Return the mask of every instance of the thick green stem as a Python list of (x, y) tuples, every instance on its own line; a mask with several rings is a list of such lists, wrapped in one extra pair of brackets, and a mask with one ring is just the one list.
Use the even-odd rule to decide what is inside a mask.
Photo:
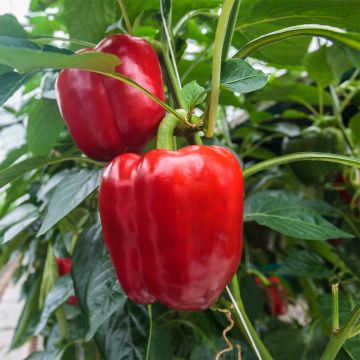
[(215, 37), (213, 52), (212, 77), (211, 78), (211, 90), (209, 102), (209, 108), (208, 114), (205, 114), (206, 127), (207, 127), (206, 133), (206, 137), (212, 137), (215, 129), (219, 99), (220, 91), (220, 80), (221, 70), (222, 56), (224, 44), (226, 36), (226, 32), (231, 13), (231, 11), (236, 0), (225, 0), (223, 7), (222, 12), (219, 18), (218, 23), (216, 30)]
[(185, 118), (187, 114), (185, 110), (181, 109), (178, 109), (177, 112), (178, 117), (172, 114), (169, 114), (164, 118), (160, 124), (157, 135), (156, 144), (156, 148), (159, 149), (171, 150), (175, 150), (174, 137), (174, 132), (177, 127), (183, 127), (183, 123), (179, 119), (179, 115), (181, 118)]
[(358, 305), (352, 312), (349, 319), (343, 327), (335, 334), (333, 334), (322, 355), (320, 360), (332, 360), (336, 358), (336, 356), (341, 349), (347, 339), (349, 339), (352, 335), (353, 329), (359, 319), (360, 315), (360, 305)]
[(231, 283), (232, 293), (227, 285), (226, 289), (228, 294), (233, 304), (233, 308), (231, 310), (232, 316), (233, 316), (243, 335), (253, 350), (259, 360), (274, 360), (270, 354), (261, 340), (253, 326), (250, 321), (245, 311), (241, 298), (238, 280), (236, 274)]
[(252, 166), (244, 170), (243, 174), (245, 178), (275, 166), (281, 165), (297, 161), (309, 160), (316, 161), (323, 161), (327, 162), (338, 163), (344, 165), (360, 168), (360, 160), (353, 158), (345, 156), (333, 154), (326, 153), (308, 152), (301, 152), (287, 155), (280, 156), (275, 158), (263, 161)]

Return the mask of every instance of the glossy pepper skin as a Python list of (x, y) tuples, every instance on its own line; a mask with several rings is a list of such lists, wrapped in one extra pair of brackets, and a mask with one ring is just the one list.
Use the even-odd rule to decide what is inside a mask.
[[(56, 257), (56, 260), (58, 268), (58, 272), (60, 277), (64, 276), (69, 273), (71, 273), (72, 264), (72, 260), (69, 258), (64, 258)], [(71, 296), (67, 301), (68, 304), (70, 305), (74, 305), (78, 304), (78, 300), (76, 296)]]
[[(118, 80), (87, 71), (75, 69), (65, 69), (59, 73), (56, 85), (57, 98), (60, 110), (72, 137), (78, 148), (88, 156), (96, 160), (110, 160), (120, 153), (131, 151), (138, 152), (155, 133), (158, 126), (165, 114), (164, 109), (138, 90)], [(140, 84), (158, 98), (164, 101), (164, 90), (160, 65), (156, 53), (149, 43), (142, 39), (122, 34), (115, 34), (105, 38), (93, 49), (85, 49), (81, 51), (96, 51), (114, 54), (119, 57), (121, 63), (116, 68), (116, 72), (125, 76)]]
[(152, 150), (142, 157), (135, 154), (124, 154), (117, 157), (107, 165), (102, 174), (99, 193), (99, 207), (105, 241), (109, 250), (120, 283), (130, 299), (137, 303), (148, 304), (160, 301), (163, 305), (178, 310), (204, 310), (214, 303), (239, 266), (242, 250), (243, 194), (243, 180), (241, 168), (236, 158), (226, 149), (216, 146), (193, 146), (184, 147), (178, 151), (162, 150)]

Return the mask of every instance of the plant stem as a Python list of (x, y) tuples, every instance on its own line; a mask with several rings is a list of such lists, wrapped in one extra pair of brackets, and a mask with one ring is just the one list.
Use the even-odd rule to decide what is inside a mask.
[(320, 161), (330, 162), (337, 163), (344, 165), (360, 168), (360, 160), (346, 156), (327, 153), (311, 152), (300, 152), (287, 155), (279, 156), (275, 158), (263, 161), (252, 166), (251, 166), (243, 171), (243, 174), (245, 178), (253, 175), (257, 173), (265, 170), (274, 166), (281, 165), (292, 162), (305, 160)]
[[(172, 69), (175, 74), (177, 85), (181, 90), (181, 82), (179, 74), (177, 68), (175, 55), (174, 51), (171, 37), (169, 31), (168, 25), (164, 16), (163, 6), (163, 2), (161, 0), (160, 2), (160, 7), (161, 11), (160, 11), (162, 23), (163, 23), (163, 28), (167, 42), (168, 48), (170, 55), (172, 65)], [(163, 52), (167, 54), (167, 49)]]
[(60, 308), (55, 311), (55, 316), (56, 316), (59, 328), (60, 338), (63, 340), (67, 338), (68, 336), (68, 330), (67, 323), (64, 310), (62, 306)]
[(212, 77), (211, 78), (211, 90), (209, 102), (208, 114), (205, 114), (206, 128), (206, 137), (212, 138), (215, 128), (220, 91), (220, 83), (221, 67), (223, 48), (226, 35), (226, 31), (233, 6), (236, 0), (225, 0), (223, 7), (222, 12), (219, 18), (218, 23), (216, 30), (215, 37), (213, 52)]
[(346, 141), (345, 145), (346, 145), (347, 152), (351, 155), (353, 154), (352, 143), (352, 142), (349, 136), (343, 123), (342, 115), (340, 106), (340, 102), (338, 97), (334, 86), (330, 85), (329, 87), (333, 102), (333, 109), (334, 115), (338, 123), (338, 125)]
[(191, 61), (191, 62), (184, 72), (181, 77), (181, 81), (184, 82), (184, 81), (191, 72), (200, 62), (204, 57), (210, 48), (211, 47), (211, 43), (206, 46), (206, 47), (198, 56), (197, 58)]
[[(337, 40), (355, 49), (359, 50), (359, 46), (358, 42), (344, 37), (344, 30), (334, 27), (322, 25), (303, 24), (303, 25), (292, 26), (263, 35), (249, 42), (240, 49), (234, 56), (238, 58), (244, 59), (254, 52), (267, 45), (296, 36), (306, 35), (323, 37), (332, 40)], [(239, 30), (239, 26), (237, 29)]]
[(231, 283), (231, 287), (234, 294), (234, 296), (227, 285), (226, 289), (228, 294), (234, 307), (230, 310), (235, 320), (244, 336), (252, 348), (256, 355), (259, 360), (272, 360), (272, 357), (259, 337), (249, 319), (245, 311), (241, 298), (239, 286), (237, 276), (235, 275)]
[[(156, 148), (159, 149), (171, 150), (175, 150), (174, 136), (174, 132), (177, 127), (184, 127), (184, 124), (179, 120), (178, 116), (172, 114), (168, 114), (161, 122), (158, 130), (156, 142)], [(177, 112), (180, 117), (186, 117), (186, 111), (182, 109), (178, 109)]]
[(82, 40), (72, 38), (70, 39), (65, 38), (61, 37), (51, 36), (36, 36), (34, 37), (30, 37), (29, 40), (35, 43), (39, 43), (40, 44), (48, 42), (52, 40), (56, 41), (60, 41), (77, 44), (88, 48), (92, 48), (96, 46), (96, 44)]
[(348, 320), (344, 326), (335, 334), (333, 334), (322, 355), (320, 360), (333, 360), (336, 356), (344, 344), (347, 339), (351, 337), (352, 333), (354, 327), (358, 321), (360, 316), (360, 305), (358, 305), (352, 312)]
[(180, 88), (178, 80), (171, 61), (167, 52), (166, 52), (162, 49), (161, 55), (160, 55), (164, 65), (166, 74), (168, 79), (168, 84), (170, 88), (171, 93), (175, 103), (176, 108), (185, 108), (185, 105), (181, 97), (181, 88)]
[(152, 306), (150, 305), (147, 306), (149, 318), (149, 334), (147, 347), (146, 356), (145, 360), (148, 360), (150, 355), (151, 344), (152, 338), (152, 330), (153, 326), (152, 319)]
[(222, 54), (222, 61), (225, 61), (228, 55), (231, 46), (232, 40), (233, 35), (240, 6), (241, 0), (235, 0), (232, 10), (230, 14), (230, 18), (227, 27), (224, 43)]
[(139, 84), (128, 78), (122, 75), (118, 74), (112, 74), (100, 71), (89, 70), (118, 80), (119, 80), (131, 86), (140, 91), (150, 98), (169, 112), (180, 118), (178, 119), (184, 121), (184, 119), (171, 107), (152, 94), (152, 93)]
[(354, 326), (350, 335), (350, 337), (353, 337), (359, 335), (360, 331), (360, 324), (358, 324)]
[(129, 35), (132, 35), (133, 32), (129, 17), (128, 18), (128, 13), (127, 13), (125, 5), (123, 0), (118, 0), (119, 5), (121, 9), (121, 12), (125, 22), (127, 30)]
[(178, 33), (188, 20), (189, 20), (193, 17), (200, 15), (203, 16), (212, 17), (216, 17), (218, 16), (217, 13), (211, 10), (205, 9), (198, 9), (189, 12), (181, 18), (178, 22), (174, 27), (173, 31), (174, 35), (177, 35)]
[(335, 335), (338, 331), (340, 326), (339, 325), (339, 303), (338, 288), (339, 284), (337, 283), (332, 285), (332, 331)]

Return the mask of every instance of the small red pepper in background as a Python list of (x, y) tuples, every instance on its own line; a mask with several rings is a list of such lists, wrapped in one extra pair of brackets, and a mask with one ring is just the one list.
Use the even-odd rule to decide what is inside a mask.
[[(352, 195), (350, 195), (348, 191), (344, 188), (345, 189), (337, 189), (336, 191), (339, 195), (346, 203), (351, 204), (352, 200)], [(337, 175), (334, 182), (333, 181), (333, 186), (337, 187), (341, 187), (346, 185), (346, 178), (342, 175)]]
[[(72, 264), (72, 260), (69, 258), (64, 258), (56, 257), (56, 260), (58, 268), (58, 272), (60, 277), (64, 276), (67, 274), (71, 273)], [(70, 305), (74, 305), (78, 304), (78, 300), (76, 296), (71, 296), (67, 301), (68, 304)]]
[(286, 289), (282, 285), (279, 278), (275, 276), (271, 276), (267, 278), (270, 284), (264, 286), (259, 277), (255, 279), (256, 283), (263, 289), (266, 300), (266, 305), (268, 309), (272, 315), (277, 315), (277, 316), (285, 314), (288, 303), (288, 293)]
[(159, 301), (166, 306), (178, 310), (204, 310), (214, 303), (239, 266), (242, 250), (243, 196), (243, 179), (240, 165), (232, 153), (225, 149), (217, 146), (188, 146), (177, 151), (165, 150), (152, 150), (142, 157), (135, 154), (124, 154), (117, 157), (107, 165), (102, 174), (99, 192), (99, 207), (105, 242), (108, 248), (120, 283), (130, 299), (137, 303), (148, 304)]
[[(98, 160), (110, 160), (120, 153), (140, 151), (155, 133), (160, 122), (165, 115), (165, 110), (146, 95), (133, 87), (115, 79), (91, 72), (77, 69), (65, 69), (60, 72), (56, 85), (59, 108), (72, 137), (79, 149), (91, 158)], [(116, 68), (116, 72), (123, 75), (140, 84), (158, 98), (164, 102), (164, 90), (160, 65), (156, 53), (149, 43), (143, 39), (121, 34), (114, 34), (105, 38), (93, 49), (85, 49), (81, 51), (97, 51), (113, 54), (119, 57), (120, 63)]]

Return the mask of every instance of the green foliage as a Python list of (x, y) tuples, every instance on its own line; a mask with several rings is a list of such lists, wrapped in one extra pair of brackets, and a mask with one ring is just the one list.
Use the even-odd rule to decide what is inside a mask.
[(35, 102), (29, 113), (26, 138), (29, 151), (35, 156), (45, 156), (49, 154), (59, 136), (60, 132), (64, 127), (64, 123), (59, 112), (57, 104), (54, 100), (42, 99)]
[(87, 4), (80, 0), (64, 0), (64, 20), (71, 37), (76, 39), (83, 40), (95, 43), (102, 39), (107, 28), (111, 24), (115, 22), (118, 18), (119, 11), (118, 10), (117, 2), (113, 0), (93, 0)]
[[(52, 359), (59, 360), (134, 359), (159, 360), (212, 359), (228, 346), (222, 336), (230, 321), (221, 310), (230, 304), (225, 291), (212, 309), (202, 312), (176, 312), (156, 303), (150, 308), (132, 303), (120, 286), (101, 232), (96, 193), (103, 164), (86, 157), (76, 148), (62, 119), (55, 99), (55, 83), (58, 70), (72, 68), (113, 74), (120, 60), (113, 55), (95, 52), (75, 54), (80, 48), (92, 48), (109, 33), (127, 32), (117, 0), (31, 0), (26, 28), (11, 14), (0, 16), (0, 251), (0, 271), (17, 255), (20, 260), (15, 277), (24, 279), (22, 294), (24, 306), (12, 340), (11, 349), (23, 345), (36, 333), (44, 338), (43, 350), (29, 355), (27, 360)], [(300, 152), (318, 152), (343, 155), (358, 161), (360, 154), (360, 91), (359, 65), (360, 23), (360, 0), (304, 0), (300, 1), (272, 0), (242, 0), (236, 23), (228, 57), (222, 57), (219, 104), (215, 135), (212, 139), (202, 138), (205, 144), (227, 147), (238, 157), (245, 172), (262, 160), (276, 160), (278, 156)], [(266, 169), (245, 178), (244, 250), (242, 262), (238, 270), (243, 301), (248, 316), (274, 359), (320, 359), (329, 339), (334, 320), (331, 284), (339, 281), (339, 322), (341, 331), (360, 301), (359, 239), (360, 235), (359, 202), (360, 186), (358, 170), (330, 162), (300, 161)], [(167, 105), (175, 107), (175, 91), (190, 114), (194, 112), (206, 123), (212, 71), (213, 48), (220, 7), (228, 3), (220, 0), (162, 0), (163, 14), (158, 0), (123, 0), (135, 35), (146, 38), (156, 48), (163, 68)], [(239, 344), (243, 360), (258, 359), (247, 336), (237, 322), (227, 335), (234, 348), (220, 359), (236, 359)], [(276, 276), (287, 294), (286, 312), (282, 315), (271, 315), (268, 279)], [(341, 360), (360, 359), (360, 342), (358, 333), (343, 344), (336, 358)], [(167, 54), (171, 45), (181, 81), (180, 90), (174, 89), (169, 72), (163, 61), (161, 51)], [(58, 279), (55, 257), (72, 258), (72, 273)], [(75, 294), (79, 305), (69, 305), (65, 300)], [(243, 60), (240, 55), (243, 48), (248, 49), (251, 56)], [(165, 18), (170, 39), (169, 44), (161, 15)], [(185, 138), (178, 138), (178, 148), (186, 145)], [(207, 206), (218, 199), (216, 193)], [(232, 37), (227, 28), (226, 41)], [(155, 147), (150, 141), (147, 151)], [(358, 319), (354, 330), (360, 328)]]
[(316, 212), (312, 209), (301, 204), (298, 199), (284, 198), (279, 198), (271, 194), (260, 192), (247, 198), (245, 202), (245, 221), (255, 221), (285, 235), (301, 239), (312, 240), (323, 240), (339, 238), (350, 238), (354, 236), (337, 228), (323, 218)]
[(244, 61), (240, 59), (231, 59), (226, 61), (222, 68), (221, 81), (221, 87), (227, 90), (235, 92), (244, 93), (255, 91), (260, 89), (265, 86), (267, 80), (267, 76), (260, 70), (255, 70), (251, 65)]
[(75, 291), (84, 313), (87, 331), (86, 336), (88, 339), (92, 338), (97, 330), (116, 310), (119, 304), (125, 302), (125, 297), (116, 278), (110, 259), (101, 234), (101, 228), (98, 224), (85, 230), (80, 236), (74, 250), (74, 266), (73, 275), (75, 286)]
[(60, 220), (74, 209), (97, 188), (100, 174), (98, 170), (84, 170), (72, 176), (70, 176), (58, 185), (55, 190), (50, 199), (48, 209), (39, 231), (38, 236), (42, 235), (45, 233)]

